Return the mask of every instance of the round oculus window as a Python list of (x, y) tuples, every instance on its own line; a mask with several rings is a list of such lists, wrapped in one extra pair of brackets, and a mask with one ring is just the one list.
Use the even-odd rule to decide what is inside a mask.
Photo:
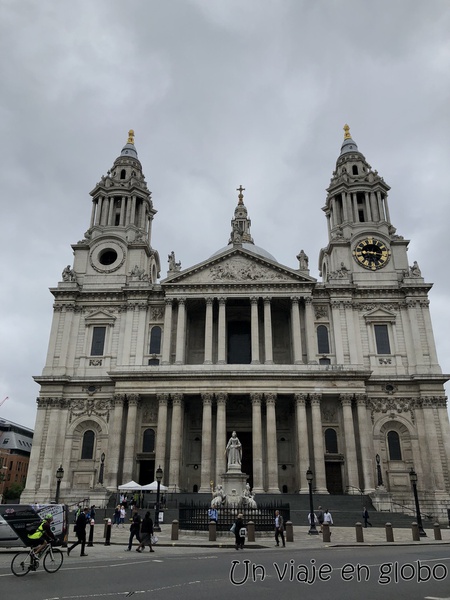
[(105, 249), (100, 252), (98, 256), (99, 262), (103, 265), (113, 265), (116, 261), (118, 257), (117, 252), (113, 249)]
[(116, 271), (124, 264), (126, 252), (124, 247), (116, 242), (106, 241), (97, 245), (91, 250), (90, 257), (90, 263), (96, 272), (107, 273)]

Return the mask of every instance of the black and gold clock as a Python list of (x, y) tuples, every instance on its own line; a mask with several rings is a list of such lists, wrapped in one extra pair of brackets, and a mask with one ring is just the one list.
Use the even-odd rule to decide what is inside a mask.
[(375, 271), (384, 267), (389, 260), (391, 253), (383, 242), (373, 237), (369, 237), (360, 241), (353, 250), (353, 255), (358, 264), (367, 269)]

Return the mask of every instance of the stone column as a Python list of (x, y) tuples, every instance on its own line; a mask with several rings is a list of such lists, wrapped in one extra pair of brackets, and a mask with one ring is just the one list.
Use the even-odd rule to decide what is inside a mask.
[(309, 494), (309, 487), (306, 478), (306, 472), (310, 466), (308, 431), (306, 412), (306, 404), (307, 394), (294, 394), (295, 405), (296, 423), (297, 447), (297, 477), (299, 484), (299, 494)]
[(418, 301), (421, 308), (425, 327), (425, 331), (427, 342), (429, 358), (431, 366), (439, 368), (438, 365), (439, 364), (437, 355), (435, 342), (432, 324), (429, 309), (429, 305), (430, 303), (428, 299), (423, 299)]
[(114, 222), (115, 197), (111, 197), (110, 200), (109, 211), (107, 219), (108, 219), (108, 226), (113, 226)]
[[(442, 465), (442, 458), (439, 445), (440, 440), (442, 443), (442, 432), (440, 428), (439, 415), (436, 407), (437, 403), (437, 398), (431, 396), (421, 398), (423, 410), (425, 429), (431, 455), (428, 464), (433, 473), (435, 489), (432, 491), (441, 491), (445, 490), (444, 475)], [(444, 452), (445, 459), (446, 457)]]
[[(57, 456), (57, 436), (60, 430), (60, 403), (63, 399), (59, 397), (54, 398), (49, 398), (47, 404), (48, 408), (47, 415), (48, 422), (47, 427), (47, 433), (44, 445), (44, 453), (42, 463), (42, 469), (40, 487), (40, 492), (41, 496), (45, 491), (45, 495), (54, 500), (53, 487), (56, 489), (55, 475), (57, 467), (62, 461), (63, 456)], [(57, 461), (58, 465), (55, 467)]]
[(266, 401), (266, 416), (267, 442), (267, 473), (268, 493), (280, 493), (278, 481), (278, 469), (277, 446), (277, 439), (276, 416), (275, 408), (276, 400), (276, 394), (270, 393), (265, 395)]
[(372, 433), (369, 425), (366, 404), (366, 396), (363, 394), (358, 394), (356, 397), (359, 432), (359, 437), (364, 486), (364, 493), (368, 494), (374, 491), (374, 484), (373, 461), (370, 455), (370, 441), (372, 438)]
[(21, 497), (22, 503), (36, 503), (36, 492), (39, 488), (38, 475), (38, 469), (45, 450), (45, 444), (44, 435), (45, 423), (48, 422), (47, 413), (47, 407), (49, 404), (49, 398), (42, 397), (37, 399), (37, 411), (34, 434), (30, 458), (29, 466), (26, 479), (26, 487)]
[(218, 364), (226, 364), (226, 297), (220, 297), (219, 300), (218, 328)]
[[(146, 327), (148, 305), (142, 302), (137, 306), (138, 312), (138, 325), (136, 345), (135, 354), (135, 365), (139, 366), (143, 364), (144, 358), (144, 348), (146, 344), (149, 344), (148, 335), (148, 327)], [(149, 353), (149, 348), (146, 348), (145, 354)]]
[(345, 443), (345, 465), (346, 469), (348, 486), (350, 486), (348, 493), (351, 494), (359, 494), (358, 490), (360, 489), (359, 483), (357, 459), (354, 425), (353, 420), (352, 404), (353, 394), (341, 394), (340, 399), (343, 411), (343, 419)]
[(178, 492), (180, 491), (179, 481), (180, 473), (181, 454), (182, 442), (182, 424), (183, 394), (177, 393), (172, 396), (172, 424), (170, 450), (169, 487), (171, 491)]
[(158, 407), (158, 412), (157, 431), (155, 453), (155, 470), (160, 466), (165, 472), (166, 464), (166, 455), (167, 433), (167, 418), (168, 408), (169, 394), (164, 393), (157, 395)]
[(302, 354), (301, 331), (300, 319), (299, 310), (299, 301), (298, 297), (291, 297), (291, 325), (293, 345), (293, 352), (294, 364), (302, 364), (303, 362)]
[(272, 332), (271, 309), (271, 301), (270, 297), (264, 297), (264, 330), (265, 352), (265, 364), (273, 364), (273, 349)]
[(125, 212), (126, 200), (124, 196), (121, 197), (120, 216), (120, 226), (124, 226), (125, 224)]
[(343, 339), (342, 341), (342, 328), (340, 319), (341, 313), (340, 311), (341, 301), (335, 300), (331, 300), (332, 316), (332, 324), (333, 328), (335, 349), (336, 363), (340, 365), (344, 364)]
[(93, 199), (91, 214), (90, 224), (90, 228), (92, 228), (94, 225), (95, 214), (97, 202), (94, 200)]
[(136, 196), (132, 196), (131, 203), (131, 207), (130, 222), (132, 225), (136, 225), (135, 221), (136, 211)]
[(172, 298), (165, 298), (165, 305), (164, 326), (163, 333), (162, 356), (162, 365), (166, 365), (170, 364), (171, 337), (172, 323), (172, 316), (173, 302)]
[(258, 310), (258, 297), (251, 297), (250, 301), (251, 303), (251, 347), (252, 359), (251, 364), (260, 364), (259, 347), (259, 333)]
[(321, 394), (310, 394), (310, 398), (312, 418), (313, 450), (314, 448), (314, 481), (316, 486), (315, 491), (320, 494), (328, 494), (326, 483), (325, 465), (324, 458), (324, 451), (323, 432), (321, 414)]
[(120, 456), (121, 445), (123, 438), (123, 410), (125, 398), (125, 394), (115, 394), (112, 399), (112, 403), (114, 408), (110, 432), (108, 438), (108, 446), (107, 451), (108, 459), (106, 463), (105, 482), (107, 489), (116, 491), (118, 486), (127, 481), (118, 481)]
[(202, 439), (201, 462), (201, 483), (199, 493), (210, 493), (212, 447), (211, 440), (212, 416), (212, 394), (208, 393), (201, 394), (203, 404), (202, 427)]
[[(413, 351), (415, 360), (413, 365), (423, 365), (422, 343), (419, 329), (418, 324), (418, 317), (416, 309), (416, 300), (412, 298), (406, 299), (408, 318), (409, 324), (413, 342), (413, 349), (410, 349)], [(391, 352), (392, 354), (392, 347)]]
[(216, 395), (217, 412), (216, 419), (216, 457), (215, 480), (216, 486), (221, 480), (221, 475), (226, 472), (226, 454), (225, 449), (227, 444), (226, 435), (226, 411), (227, 393), (221, 392)]
[(178, 298), (178, 311), (177, 326), (176, 349), (176, 355), (175, 364), (179, 365), (184, 364), (185, 360), (185, 345), (186, 323), (186, 298)]
[(307, 362), (315, 361), (317, 358), (317, 342), (315, 332), (315, 314), (314, 316), (312, 297), (305, 297), (304, 301), (305, 303), (305, 316), (306, 338)]
[(128, 406), (128, 410), (124, 448), (123, 475), (125, 482), (132, 480), (135, 475), (134, 470), (136, 463), (136, 440), (137, 410), (139, 403), (139, 394), (127, 394)]
[(263, 481), (263, 455), (262, 432), (262, 424), (261, 409), (262, 393), (251, 393), (250, 396), (252, 404), (252, 439), (253, 461), (253, 491), (256, 495), (264, 492)]
[(347, 326), (349, 344), (350, 362), (353, 365), (360, 364), (358, 353), (359, 345), (357, 341), (357, 336), (360, 337), (360, 332), (355, 330), (355, 325), (353, 311), (353, 305), (351, 301), (345, 301), (344, 303), (346, 324)]
[(205, 328), (205, 334), (204, 357), (204, 364), (212, 364), (212, 353), (213, 331), (213, 298), (209, 297), (206, 300)]

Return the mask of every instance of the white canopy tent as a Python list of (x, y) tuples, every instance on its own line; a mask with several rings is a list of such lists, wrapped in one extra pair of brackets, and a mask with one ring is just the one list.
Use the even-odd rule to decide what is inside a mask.
[[(158, 483), (157, 481), (153, 481), (152, 483), (145, 485), (140, 488), (143, 491), (157, 491), (158, 487)], [(164, 484), (160, 484), (160, 491), (167, 491), (169, 487), (162, 485)]]
[(139, 484), (132, 480), (129, 482), (118, 486), (118, 490), (123, 491), (139, 491), (143, 489), (143, 487)]

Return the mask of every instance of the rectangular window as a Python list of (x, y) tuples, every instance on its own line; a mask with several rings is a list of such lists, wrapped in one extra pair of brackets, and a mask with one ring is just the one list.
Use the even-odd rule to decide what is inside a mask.
[(106, 331), (106, 327), (94, 327), (93, 332), (91, 350), (91, 356), (100, 356), (104, 354), (104, 347)]
[(375, 337), (377, 350), (377, 354), (391, 354), (388, 331), (388, 325), (374, 325)]

